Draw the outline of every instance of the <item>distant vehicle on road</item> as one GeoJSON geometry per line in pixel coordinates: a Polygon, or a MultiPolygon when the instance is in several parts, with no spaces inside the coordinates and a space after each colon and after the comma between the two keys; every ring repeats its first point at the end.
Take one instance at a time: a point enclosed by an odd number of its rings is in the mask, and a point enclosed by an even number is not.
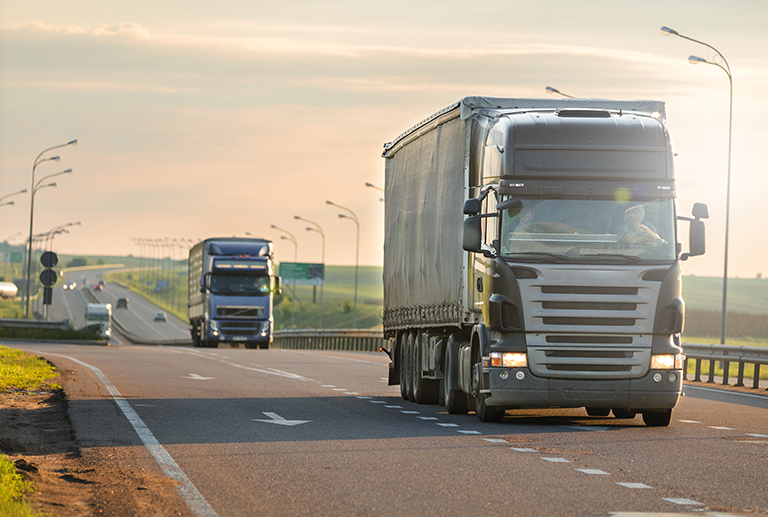
{"type": "Polygon", "coordinates": [[[86,320],[86,327],[92,328],[103,337],[108,338],[111,336],[112,331],[111,327],[112,309],[111,304],[97,304],[89,303],[86,308],[85,318],[86,320]]]}
{"type": "Polygon", "coordinates": [[[66,283],[62,286],[64,290],[73,290],[75,289],[77,285],[76,282],[71,282],[73,283],[66,283]]]}
{"type": "Polygon", "coordinates": [[[103,285],[99,284],[95,284],[94,286],[93,284],[93,290],[102,291],[103,289],[103,285]]]}
{"type": "Polygon", "coordinates": [[[129,308],[129,298],[125,297],[126,298],[119,298],[117,301],[116,305],[116,309],[124,308],[127,309],[129,308]]]}
{"type": "Polygon", "coordinates": [[[0,282],[0,298],[14,298],[18,291],[18,287],[14,283],[10,282],[0,282]]]}
{"type": "Polygon", "coordinates": [[[167,321],[166,314],[163,312],[158,312],[154,317],[154,321],[166,322],[167,321]]]}

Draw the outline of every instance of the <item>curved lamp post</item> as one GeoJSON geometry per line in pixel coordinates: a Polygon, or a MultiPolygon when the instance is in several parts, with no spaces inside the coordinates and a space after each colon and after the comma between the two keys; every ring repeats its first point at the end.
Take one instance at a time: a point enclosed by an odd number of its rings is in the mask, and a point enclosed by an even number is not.
{"type": "Polygon", "coordinates": [[[26,284],[26,311],[25,318],[29,319],[29,296],[31,260],[33,225],[34,201],[34,196],[36,188],[35,179],[35,170],[38,165],[46,161],[59,161],[61,157],[57,156],[47,158],[43,156],[46,152],[56,149],[62,148],[71,145],[77,145],[79,140],[75,139],[66,143],[50,147],[45,149],[38,154],[33,163],[31,184],[32,186],[31,192],[30,213],[29,247],[26,284]]]}
{"type": "MultiPolygon", "coordinates": [[[[297,257],[298,243],[294,235],[290,232],[275,225],[271,225],[271,229],[272,228],[287,235],[281,235],[281,239],[288,240],[294,244],[294,263],[297,263],[297,257]]],[[[293,297],[292,308],[291,327],[295,329],[295,321],[296,299],[296,279],[294,276],[293,283],[293,297]]]]}
{"type": "Polygon", "coordinates": [[[313,225],[313,227],[306,227],[306,231],[312,231],[320,234],[322,241],[321,262],[323,265],[323,277],[321,285],[321,294],[320,296],[321,300],[320,304],[321,304],[319,315],[319,329],[323,329],[323,311],[324,307],[323,300],[323,296],[325,277],[325,235],[321,226],[315,222],[296,215],[293,217],[297,220],[300,220],[313,225]]]}
{"type": "MultiPolygon", "coordinates": [[[[29,243],[29,252],[27,258],[26,294],[27,297],[26,304],[25,318],[29,320],[30,285],[32,253],[33,215],[34,211],[34,198],[37,191],[46,187],[53,187],[57,186],[57,183],[52,183],[43,185],[43,182],[49,178],[65,174],[69,174],[73,172],[71,168],[60,172],[46,176],[41,179],[36,183],[32,183],[30,207],[30,220],[29,243]]],[[[41,160],[35,164],[35,166],[45,160],[41,160]]],[[[59,157],[54,157],[49,160],[59,159],[59,157]]],[[[34,177],[34,166],[33,168],[33,179],[34,177]]]]}
{"type": "MultiPolygon", "coordinates": [[[[1,197],[0,196],[0,201],[9,197],[17,195],[28,192],[28,189],[24,189],[10,194],[8,194],[1,197]]],[[[15,204],[15,202],[13,201],[8,201],[10,202],[0,203],[0,206],[11,205],[15,204]]]]}
{"type": "Polygon", "coordinates": [[[713,50],[722,61],[721,63],[694,56],[688,58],[688,62],[695,65],[701,63],[713,65],[718,67],[724,71],[728,77],[730,89],[729,108],[728,160],[727,171],[726,204],[725,232],[724,255],[724,265],[722,299],[721,314],[721,328],[720,343],[725,345],[726,332],[727,310],[728,259],[729,229],[730,195],[731,163],[731,158],[733,99],[733,84],[731,71],[728,63],[723,54],[710,44],[697,40],[681,34],[673,29],[663,26],[660,30],[662,34],[666,36],[673,35],[705,46],[713,50]]]}
{"type": "Polygon", "coordinates": [[[355,213],[350,209],[334,203],[331,201],[326,201],[327,204],[345,211],[349,214],[339,214],[339,218],[344,218],[352,220],[356,225],[356,248],[355,271],[354,303],[353,308],[353,328],[356,328],[357,308],[358,280],[359,258],[359,243],[360,229],[359,220],[355,213]]]}
{"type": "MultiPolygon", "coordinates": [[[[366,182],[365,185],[367,187],[372,188],[381,192],[385,192],[385,190],[384,189],[373,184],[369,182],[366,182]]],[[[384,202],[384,198],[383,197],[379,199],[380,202],[384,202]]]]}
{"type": "Polygon", "coordinates": [[[549,94],[558,94],[564,97],[571,98],[575,98],[572,96],[559,91],[558,89],[548,86],[546,88],[545,86],[545,91],[549,94]]]}

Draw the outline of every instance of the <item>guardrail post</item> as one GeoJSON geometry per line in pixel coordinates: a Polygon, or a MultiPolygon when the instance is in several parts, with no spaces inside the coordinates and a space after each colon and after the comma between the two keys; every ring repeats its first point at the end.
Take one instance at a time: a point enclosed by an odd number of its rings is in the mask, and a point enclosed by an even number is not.
{"type": "Polygon", "coordinates": [[[729,373],[730,361],[723,361],[723,378],[722,385],[728,385],[729,377],[729,373]]]}
{"type": "Polygon", "coordinates": [[[744,387],[743,378],[744,380],[744,371],[745,363],[742,361],[739,362],[737,383],[733,385],[736,387],[744,387]]]}
{"type": "Polygon", "coordinates": [[[688,377],[687,375],[688,363],[688,359],[686,356],[684,360],[683,371],[683,380],[686,381],[688,377]]]}
{"type": "Polygon", "coordinates": [[[695,373],[694,382],[701,382],[701,359],[697,358],[696,360],[695,369],[695,373]]]}
{"type": "Polygon", "coordinates": [[[753,384],[752,388],[754,389],[758,389],[759,387],[760,375],[760,366],[762,366],[758,363],[754,363],[753,378],[753,384]]]}
{"type": "Polygon", "coordinates": [[[708,379],[707,383],[714,383],[715,367],[715,361],[716,360],[712,359],[709,362],[709,370],[708,379]]]}

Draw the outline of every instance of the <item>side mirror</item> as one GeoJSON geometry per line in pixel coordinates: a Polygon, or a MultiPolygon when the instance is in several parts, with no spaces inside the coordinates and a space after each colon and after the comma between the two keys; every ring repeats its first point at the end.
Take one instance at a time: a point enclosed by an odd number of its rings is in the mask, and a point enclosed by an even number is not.
{"type": "Polygon", "coordinates": [[[278,295],[282,294],[281,279],[281,277],[278,276],[274,277],[275,282],[274,285],[274,294],[278,295]]]}
{"type": "MultiPolygon", "coordinates": [[[[479,215],[472,215],[464,220],[463,233],[463,250],[471,252],[481,252],[482,246],[482,238],[481,219],[479,215]]],[[[466,202],[465,204],[465,214],[466,212],[466,202]]],[[[470,199],[467,203],[474,200],[470,199]]]]}
{"type": "Polygon", "coordinates": [[[707,204],[701,203],[695,203],[693,207],[692,213],[695,219],[706,219],[710,217],[709,208],[707,204]]]}
{"type": "Polygon", "coordinates": [[[481,209],[481,203],[479,199],[475,198],[470,198],[465,201],[463,209],[463,213],[466,215],[474,216],[480,213],[481,209]]]}
{"type": "Polygon", "coordinates": [[[205,274],[202,274],[200,278],[200,292],[203,293],[205,292],[205,274]]]}

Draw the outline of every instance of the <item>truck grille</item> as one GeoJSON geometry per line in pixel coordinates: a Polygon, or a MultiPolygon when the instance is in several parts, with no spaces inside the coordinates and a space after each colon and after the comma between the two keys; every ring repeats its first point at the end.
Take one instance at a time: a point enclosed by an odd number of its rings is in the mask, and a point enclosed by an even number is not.
{"type": "Polygon", "coordinates": [[[540,267],[538,278],[519,280],[520,290],[525,312],[524,316],[530,368],[534,375],[551,378],[582,379],[622,379],[642,377],[649,369],[654,318],[660,286],[659,282],[641,280],[645,271],[637,267],[607,265],[598,269],[593,266],[554,265],[540,267]]]}
{"type": "Polygon", "coordinates": [[[259,318],[263,317],[264,311],[264,306],[218,306],[216,312],[217,317],[236,318],[259,318]]]}
{"type": "Polygon", "coordinates": [[[231,335],[246,336],[255,336],[261,331],[262,322],[258,321],[230,321],[218,320],[219,328],[222,334],[229,336],[231,335]]]}

